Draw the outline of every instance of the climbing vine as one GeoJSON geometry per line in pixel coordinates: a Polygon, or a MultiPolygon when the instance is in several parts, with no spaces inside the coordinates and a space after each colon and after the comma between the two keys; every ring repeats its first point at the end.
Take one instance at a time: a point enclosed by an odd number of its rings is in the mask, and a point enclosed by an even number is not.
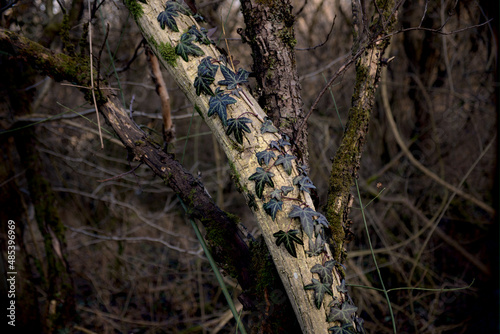
{"type": "MultiPolygon", "coordinates": [[[[305,253],[310,257],[317,257],[320,261],[309,270],[313,274],[317,274],[320,279],[312,278],[311,283],[304,286],[304,290],[313,290],[315,306],[319,309],[323,303],[325,294],[331,295],[334,299],[328,306],[330,310],[326,320],[330,322],[339,322],[341,326],[334,326],[328,329],[334,333],[364,333],[361,319],[354,315],[357,309],[348,295],[344,279],[335,289],[344,296],[342,302],[333,297],[334,268],[342,265],[330,257],[326,247],[325,229],[329,229],[329,223],[324,215],[312,209],[301,194],[307,193],[316,188],[308,175],[308,167],[304,165],[297,165],[297,157],[291,153],[290,137],[282,133],[280,139],[271,141],[265,150],[253,153],[259,165],[248,179],[255,182],[254,194],[247,194],[263,200],[263,210],[274,221],[277,215],[286,208],[291,207],[290,212],[284,212],[289,220],[288,227],[277,231],[273,234],[277,247],[283,246],[292,257],[297,257],[297,247],[303,247],[305,253]],[[276,189],[273,178],[281,169],[288,175],[296,174],[291,184],[276,189]],[[298,226],[308,238],[308,244],[304,245],[298,226]],[[297,190],[298,197],[288,197],[293,190],[297,190]],[[294,203],[285,207],[284,202],[294,203]]],[[[251,146],[245,148],[245,134],[252,131],[250,125],[253,121],[246,116],[250,114],[262,122],[260,129],[261,133],[280,133],[271,121],[251,112],[245,112],[233,118],[228,117],[227,106],[241,101],[248,104],[241,86],[247,83],[250,72],[242,68],[234,69],[234,62],[223,56],[218,59],[207,56],[200,59],[193,85],[198,96],[202,94],[210,96],[209,101],[208,117],[218,117],[227,136],[244,150],[252,150],[251,146]],[[219,70],[224,79],[214,83],[219,70]]],[[[188,63],[190,57],[200,57],[206,54],[197,44],[212,44],[205,29],[192,26],[182,34],[174,52],[188,63]]],[[[168,28],[175,32],[179,32],[176,20],[179,15],[192,15],[189,9],[182,4],[172,0],[166,2],[165,10],[158,15],[157,19],[162,29],[168,28]]]]}

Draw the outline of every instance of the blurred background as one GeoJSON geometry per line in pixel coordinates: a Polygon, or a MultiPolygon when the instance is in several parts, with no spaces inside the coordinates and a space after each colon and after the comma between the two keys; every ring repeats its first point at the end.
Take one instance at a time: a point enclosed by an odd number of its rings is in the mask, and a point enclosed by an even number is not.
{"type": "MultiPolygon", "coordinates": [[[[349,288],[368,333],[392,333],[389,309],[383,293],[366,287],[381,288],[359,208],[364,205],[370,239],[387,289],[410,287],[435,290],[400,289],[389,293],[398,333],[470,333],[498,327],[498,225],[494,212],[497,207],[496,185],[497,133],[497,59],[498,5],[485,1],[416,1],[405,1],[398,11],[399,27],[443,28],[442,32],[463,31],[444,35],[426,30],[413,30],[393,35],[388,59],[394,57],[382,74],[358,180],[362,203],[356,197],[351,214],[353,239],[348,245],[347,276],[349,284],[365,286],[349,288]],[[495,17],[489,25],[474,26],[495,17]],[[456,291],[439,291],[466,287],[470,288],[456,291]]],[[[145,166],[138,167],[105,124],[104,149],[100,147],[95,112],[77,88],[39,75],[29,66],[8,61],[8,55],[0,51],[2,78],[0,85],[0,127],[17,130],[0,136],[2,160],[1,186],[2,226],[15,215],[23,231],[17,262],[27,271],[17,277],[33,290],[34,300],[21,305],[36,317],[46,306],[47,267],[43,237],[38,228],[26,174],[27,168],[15,135],[29,128],[34,136],[30,146],[44,178],[55,195],[57,213],[66,228],[67,262],[75,288],[77,333],[235,333],[235,323],[213,273],[174,193],[145,166]]],[[[94,54],[100,54],[100,72],[131,112],[136,123],[162,143],[161,105],[152,80],[139,29],[121,1],[107,1],[94,6],[93,35],[94,54]]],[[[352,17],[350,1],[294,0],[297,63],[305,111],[349,55],[352,47],[352,17]]],[[[200,178],[220,208],[238,215],[254,237],[260,233],[245,202],[232,182],[225,157],[209,130],[167,72],[163,72],[169,91],[176,136],[169,149],[184,166],[200,178]]],[[[309,120],[310,176],[318,190],[321,212],[324,206],[331,163],[341,139],[355,82],[353,67],[336,81],[309,120]]],[[[62,19],[62,7],[71,14],[69,38],[78,45],[87,17],[87,2],[22,0],[2,14],[1,27],[21,34],[57,52],[63,52],[60,32],[62,19]]],[[[213,38],[218,38],[225,26],[219,45],[228,49],[244,69],[252,70],[251,48],[242,42],[236,30],[244,25],[238,0],[197,0],[196,5],[208,28],[218,28],[213,38]]],[[[240,288],[235,280],[225,277],[236,303],[240,288]]],[[[249,89],[257,88],[251,78],[249,89]]],[[[7,239],[2,228],[2,244],[7,239]]]]}

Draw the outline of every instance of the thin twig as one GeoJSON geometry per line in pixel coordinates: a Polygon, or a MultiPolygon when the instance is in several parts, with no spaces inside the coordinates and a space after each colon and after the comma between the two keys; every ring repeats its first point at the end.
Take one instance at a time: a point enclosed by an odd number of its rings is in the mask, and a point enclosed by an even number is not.
{"type": "Polygon", "coordinates": [[[332,23],[330,30],[326,37],[325,41],[313,47],[303,48],[295,48],[296,51],[302,51],[313,50],[319,47],[321,47],[326,44],[329,39],[334,27],[335,23],[336,15],[335,16],[332,23]]]}
{"type": "Polygon", "coordinates": [[[88,0],[89,12],[89,45],[90,63],[90,67],[91,85],[90,90],[91,88],[92,96],[93,100],[97,118],[97,123],[101,145],[101,148],[104,148],[103,138],[102,136],[100,120],[97,104],[95,94],[94,88],[93,67],[93,62],[92,41],[92,24],[91,20],[92,16],[91,11],[91,5],[90,0],[88,0]]]}
{"type": "Polygon", "coordinates": [[[107,179],[99,180],[96,181],[99,182],[105,182],[117,179],[119,179],[129,174],[131,174],[135,172],[142,164],[142,162],[135,167],[129,171],[125,172],[107,179]]]}

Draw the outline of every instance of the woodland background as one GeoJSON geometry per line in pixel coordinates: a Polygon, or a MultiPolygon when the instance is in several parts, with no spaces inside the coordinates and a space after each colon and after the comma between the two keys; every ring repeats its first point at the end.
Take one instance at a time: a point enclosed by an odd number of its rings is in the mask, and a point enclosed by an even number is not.
{"type": "MultiPolygon", "coordinates": [[[[397,17],[403,28],[423,26],[436,29],[446,23],[444,31],[454,31],[495,18],[488,24],[446,35],[424,30],[414,30],[394,35],[387,58],[394,57],[382,77],[358,180],[365,209],[371,240],[386,287],[455,288],[473,286],[460,291],[397,290],[389,293],[399,333],[466,333],[498,328],[498,225],[493,212],[453,194],[453,190],[428,176],[429,170],[450,185],[459,186],[488,207],[498,209],[496,193],[497,123],[497,60],[498,4],[486,1],[417,1],[405,1],[397,17]],[[404,151],[396,141],[398,133],[409,149],[404,151]],[[387,111],[393,115],[397,128],[387,122],[387,111]]],[[[68,261],[75,286],[78,317],[75,332],[118,333],[234,333],[235,324],[208,263],[181,206],[173,192],[145,166],[116,178],[136,167],[110,132],[103,131],[105,148],[101,150],[94,110],[76,88],[39,75],[29,66],[8,61],[8,55],[0,50],[0,81],[0,121],[2,132],[0,136],[2,161],[1,188],[2,242],[5,246],[5,223],[15,211],[24,227],[22,247],[18,260],[26,262],[28,271],[18,278],[27,280],[38,298],[24,305],[34,317],[44,309],[45,270],[43,243],[35,222],[33,204],[29,198],[23,164],[14,137],[28,126],[35,132],[35,150],[44,175],[56,195],[57,211],[67,229],[68,261]]],[[[162,115],[140,31],[121,1],[103,1],[95,13],[93,38],[94,52],[99,51],[101,75],[107,79],[130,109],[136,123],[162,142],[162,115]]],[[[297,62],[305,108],[309,108],[326,82],[344,62],[352,46],[350,1],[294,1],[297,62]]],[[[165,72],[176,135],[170,150],[202,182],[220,207],[239,216],[252,236],[260,235],[249,209],[231,180],[228,164],[208,128],[165,72]]],[[[325,204],[329,173],[350,105],[355,73],[351,68],[337,81],[309,119],[310,176],[317,187],[321,206],[325,204]]],[[[1,25],[61,53],[60,27],[62,16],[60,4],[75,15],[69,38],[79,41],[88,4],[80,0],[55,2],[25,0],[3,13],[1,25]]],[[[207,21],[206,28],[217,27],[216,38],[224,31],[219,46],[227,48],[243,68],[251,69],[251,51],[236,32],[243,24],[238,1],[201,0],[195,5],[207,21]]],[[[356,199],[351,213],[353,241],[348,244],[347,276],[349,284],[380,288],[356,199]]],[[[392,333],[386,300],[379,291],[358,287],[349,288],[369,333],[392,333]]],[[[240,288],[229,276],[225,276],[236,303],[240,288]]],[[[243,319],[251,323],[252,314],[243,311],[243,319]]]]}

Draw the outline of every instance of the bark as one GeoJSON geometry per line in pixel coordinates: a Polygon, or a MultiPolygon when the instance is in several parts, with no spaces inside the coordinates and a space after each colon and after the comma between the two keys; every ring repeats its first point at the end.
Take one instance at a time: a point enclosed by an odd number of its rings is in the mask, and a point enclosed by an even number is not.
{"type": "Polygon", "coordinates": [[[382,58],[389,42],[384,37],[394,29],[396,21],[393,1],[377,2],[378,7],[373,15],[370,27],[357,15],[366,14],[367,8],[359,9],[356,1],[353,1],[354,35],[355,37],[353,55],[364,49],[363,53],[356,62],[356,80],[347,122],[342,140],[334,158],[329,183],[327,209],[327,217],[332,229],[334,256],[337,261],[344,262],[346,255],[344,249],[344,231],[349,225],[348,217],[352,201],[351,189],[354,184],[360,165],[361,156],[368,131],[370,118],[375,100],[375,95],[380,76],[381,69],[384,64],[382,58]]]}
{"type": "Polygon", "coordinates": [[[242,35],[243,41],[249,43],[252,49],[253,65],[252,69],[258,83],[258,101],[278,129],[292,139],[296,154],[303,164],[308,164],[307,126],[303,126],[299,132],[299,127],[304,120],[303,103],[301,96],[301,88],[297,71],[294,47],[296,43],[294,28],[295,17],[292,13],[292,7],[290,1],[266,1],[246,0],[241,2],[242,10],[246,26],[245,30],[239,28],[238,32],[242,35]]]}
{"type": "Polygon", "coordinates": [[[30,198],[35,210],[35,218],[40,232],[44,241],[45,259],[37,259],[46,263],[47,270],[44,276],[42,285],[46,294],[43,313],[43,332],[55,332],[64,330],[70,327],[76,315],[75,293],[69,266],[67,262],[67,248],[65,238],[65,228],[60,218],[56,208],[55,196],[47,180],[43,177],[41,161],[36,150],[36,142],[33,129],[29,127],[23,131],[16,132],[15,140],[18,153],[22,164],[26,169],[25,175],[27,180],[30,198]]]}

